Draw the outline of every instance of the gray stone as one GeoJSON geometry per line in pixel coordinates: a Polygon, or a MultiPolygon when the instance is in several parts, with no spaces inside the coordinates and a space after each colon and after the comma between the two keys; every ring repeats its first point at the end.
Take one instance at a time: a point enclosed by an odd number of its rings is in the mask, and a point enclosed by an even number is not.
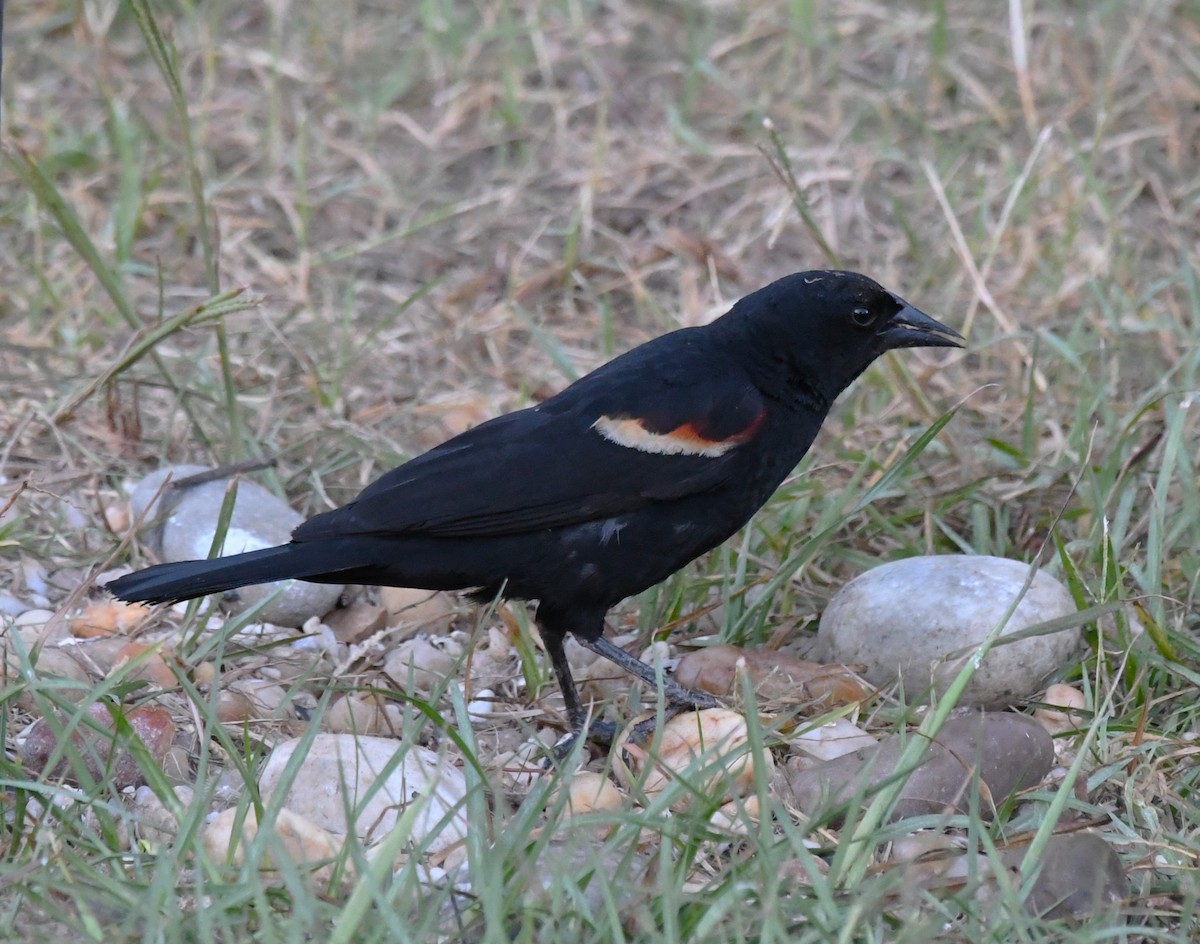
{"type": "Polygon", "coordinates": [[[133,487],[129,495],[131,521],[142,521],[141,537],[143,542],[157,554],[161,554],[163,527],[167,514],[186,493],[186,489],[177,489],[164,484],[168,478],[173,482],[207,471],[207,467],[193,464],[181,464],[158,469],[148,474],[133,487]]]}
{"type": "MultiPolygon", "coordinates": [[[[852,580],[830,602],[820,622],[817,654],[821,661],[861,664],[865,678],[879,687],[902,681],[909,702],[927,698],[931,687],[943,693],[977,647],[1002,619],[1019,595],[1031,569],[1026,563],[988,556],[947,555],[904,559],[877,567],[852,580]]],[[[958,704],[1000,708],[1040,690],[1043,679],[1063,666],[1078,648],[1081,633],[1078,627],[1004,644],[1003,638],[1031,626],[1074,613],[1077,607],[1065,587],[1049,575],[1039,571],[1003,629],[1001,639],[982,662],[958,704]]]]}
{"type": "MultiPolygon", "coordinates": [[[[1037,722],[1027,716],[1006,712],[973,712],[948,719],[907,781],[891,817],[896,820],[948,811],[967,812],[974,794],[980,795],[980,813],[986,817],[1015,793],[1039,783],[1056,760],[1051,737],[1037,722]]],[[[810,815],[827,804],[845,804],[860,794],[869,794],[892,777],[909,738],[917,735],[895,735],[877,744],[826,762],[801,768],[789,764],[786,777],[790,798],[802,812],[810,815]]]]}
{"type": "MultiPolygon", "coordinates": [[[[1107,842],[1095,833],[1082,832],[1052,836],[1042,850],[1042,859],[1025,907],[1032,913],[1046,918],[1083,920],[1116,912],[1123,901],[1130,894],[1129,883],[1121,859],[1107,842]]],[[[1005,862],[1018,869],[1026,853],[1021,848],[1005,852],[1005,862]]]]}
{"type": "MultiPolygon", "coordinates": [[[[168,473],[175,481],[207,470],[203,466],[181,465],[158,470],[145,477],[131,492],[130,503],[135,520],[160,496],[146,517],[146,541],[166,563],[208,558],[230,481],[225,478],[182,488],[161,487],[168,473]]],[[[286,543],[304,517],[263,487],[243,478],[238,480],[237,493],[221,553],[225,556],[286,543]]],[[[283,584],[283,594],[259,614],[262,621],[283,626],[300,626],[313,616],[321,616],[333,608],[345,588],[339,584],[319,584],[294,580],[243,587],[225,594],[225,602],[233,612],[243,612],[270,596],[283,584]]]]}

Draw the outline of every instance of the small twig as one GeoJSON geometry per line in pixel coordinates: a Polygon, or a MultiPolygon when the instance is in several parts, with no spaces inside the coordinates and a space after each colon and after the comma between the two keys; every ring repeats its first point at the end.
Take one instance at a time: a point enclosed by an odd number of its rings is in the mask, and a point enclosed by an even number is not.
{"type": "Polygon", "coordinates": [[[16,489],[0,509],[0,517],[7,513],[17,500],[21,494],[25,491],[29,484],[28,478],[20,482],[16,489]]]}
{"type": "Polygon", "coordinates": [[[228,478],[234,475],[266,468],[274,468],[277,464],[277,457],[253,459],[220,466],[187,476],[173,479],[167,484],[170,489],[180,489],[192,487],[209,482],[228,478]]]}

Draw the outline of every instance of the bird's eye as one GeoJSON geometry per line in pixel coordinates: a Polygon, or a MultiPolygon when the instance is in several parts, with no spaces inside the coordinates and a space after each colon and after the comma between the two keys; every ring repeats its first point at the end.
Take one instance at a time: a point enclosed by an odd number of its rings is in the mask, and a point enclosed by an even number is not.
{"type": "Polygon", "coordinates": [[[860,327],[868,327],[874,321],[874,316],[869,309],[862,307],[857,307],[851,313],[851,317],[854,324],[860,327]]]}

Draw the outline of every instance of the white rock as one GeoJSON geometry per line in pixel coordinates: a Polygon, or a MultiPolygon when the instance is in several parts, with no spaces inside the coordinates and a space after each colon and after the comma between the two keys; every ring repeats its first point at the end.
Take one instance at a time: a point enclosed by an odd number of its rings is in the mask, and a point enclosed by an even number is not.
{"type": "Polygon", "coordinates": [[[29,604],[6,592],[0,592],[0,616],[8,617],[10,618],[15,617],[29,608],[29,604]]]}
{"type": "Polygon", "coordinates": [[[148,474],[131,488],[129,494],[130,511],[134,520],[140,520],[149,528],[143,537],[156,552],[161,550],[161,521],[155,527],[152,523],[155,516],[172,507],[184,492],[164,485],[168,477],[174,482],[207,471],[208,467],[192,464],[181,464],[159,468],[148,474]]]}
{"type": "Polygon", "coordinates": [[[34,627],[39,629],[47,624],[55,615],[53,610],[41,608],[35,608],[26,610],[15,617],[12,622],[15,627],[34,627]]]}
{"type": "Polygon", "coordinates": [[[51,589],[47,579],[45,566],[40,562],[27,558],[21,558],[20,565],[23,572],[26,586],[35,598],[48,599],[51,589]]]}
{"type": "MultiPolygon", "coordinates": [[[[167,486],[153,502],[168,473],[174,481],[208,470],[201,466],[185,465],[158,469],[139,482],[129,498],[135,519],[154,502],[145,520],[151,526],[146,538],[166,563],[202,559],[209,555],[229,480],[217,480],[179,489],[167,486]]],[[[223,556],[287,543],[293,530],[305,518],[262,486],[241,478],[222,549],[223,556]]],[[[344,588],[340,585],[287,581],[282,595],[259,615],[263,621],[285,626],[300,626],[311,617],[324,615],[335,605],[344,588]]],[[[226,594],[226,604],[235,612],[243,612],[272,594],[280,585],[276,583],[247,586],[226,594]]]]}
{"type": "MultiPolygon", "coordinates": [[[[318,734],[288,785],[285,807],[332,834],[346,835],[352,827],[363,843],[372,844],[382,841],[411,803],[422,804],[411,826],[411,842],[430,854],[440,852],[461,841],[466,836],[467,822],[463,801],[467,788],[463,773],[448,760],[426,749],[388,738],[339,734],[318,734]],[[347,807],[356,811],[354,822],[348,825],[345,813],[347,807]],[[385,782],[375,786],[381,776],[385,782]]],[[[279,744],[271,753],[260,778],[260,790],[267,797],[280,786],[301,740],[297,739],[279,744]]]]}
{"type": "MultiPolygon", "coordinates": [[[[266,845],[264,857],[257,863],[260,870],[274,870],[284,867],[301,870],[320,887],[329,887],[332,878],[338,872],[333,861],[339,857],[344,837],[334,835],[291,810],[284,808],[279,810],[269,827],[277,841],[266,845]]],[[[232,867],[243,866],[247,849],[259,830],[256,812],[253,808],[243,811],[236,808],[229,808],[211,816],[206,822],[202,834],[202,844],[209,859],[217,864],[227,861],[232,867]]],[[[347,863],[340,873],[343,884],[347,884],[353,877],[353,863],[347,863]]]]}
{"type": "Polygon", "coordinates": [[[748,836],[753,825],[757,825],[761,817],[760,803],[757,796],[751,795],[746,797],[729,801],[714,812],[709,819],[709,824],[715,831],[732,836],[748,836]]]}
{"type": "MultiPolygon", "coordinates": [[[[943,693],[979,643],[993,630],[1019,595],[1030,568],[1018,561],[986,556],[948,555],[905,559],[880,566],[854,579],[833,598],[821,619],[818,635],[821,661],[863,664],[868,681],[881,686],[902,680],[909,701],[926,697],[930,686],[943,693]]],[[[959,704],[999,707],[1038,691],[1044,678],[1063,665],[1079,646],[1080,629],[1074,628],[993,647],[977,671],[959,704]]],[[[1002,632],[1013,635],[1029,626],[1075,613],[1076,607],[1066,588],[1049,575],[1039,571],[1002,632]]]]}
{"type": "Polygon", "coordinates": [[[553,744],[553,738],[548,735],[544,737],[531,737],[514,750],[501,753],[496,758],[492,768],[499,771],[501,781],[507,789],[527,791],[547,773],[544,763],[547,749],[553,744]]]}
{"type": "MultiPolygon", "coordinates": [[[[130,806],[135,818],[138,834],[143,839],[150,842],[169,843],[174,839],[178,831],[178,823],[173,812],[162,802],[150,787],[144,785],[137,788],[130,806]]],[[[194,789],[187,785],[178,785],[173,789],[182,809],[186,810],[194,800],[194,789]]]]}
{"type": "Polygon", "coordinates": [[[845,718],[839,718],[794,736],[791,742],[795,747],[807,754],[822,760],[830,760],[866,747],[872,747],[877,743],[875,738],[845,718]]]}
{"type": "Polygon", "coordinates": [[[383,673],[402,690],[407,691],[410,685],[417,694],[428,695],[457,672],[464,650],[462,645],[451,637],[422,635],[406,640],[391,650],[384,663],[383,673]]]}
{"type": "Polygon", "coordinates": [[[496,707],[496,696],[494,691],[486,687],[474,693],[474,698],[467,703],[467,712],[472,721],[479,722],[488,720],[495,711],[496,707]]]}

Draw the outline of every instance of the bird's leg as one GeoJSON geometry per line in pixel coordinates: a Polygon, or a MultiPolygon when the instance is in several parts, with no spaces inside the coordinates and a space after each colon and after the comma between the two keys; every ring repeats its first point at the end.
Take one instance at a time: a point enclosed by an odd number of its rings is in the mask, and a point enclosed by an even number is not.
{"type": "MultiPolygon", "coordinates": [[[[602,636],[592,639],[575,636],[579,643],[655,688],[659,682],[659,677],[654,668],[640,661],[602,636]]],[[[663,691],[668,703],[673,707],[696,710],[725,707],[725,703],[709,693],[694,691],[686,688],[664,674],[661,679],[663,691]]]]}
{"type": "MultiPolygon", "coordinates": [[[[649,743],[660,720],[664,723],[683,711],[725,707],[723,702],[711,694],[687,689],[672,678],[662,675],[661,682],[666,702],[661,715],[656,713],[633,726],[628,737],[632,743],[645,745],[649,743]]],[[[581,644],[653,687],[657,687],[660,677],[653,667],[642,662],[601,636],[591,640],[575,636],[581,644]]]]}
{"type": "Polygon", "coordinates": [[[556,744],[552,752],[553,759],[560,761],[568,755],[579,737],[583,734],[603,743],[611,743],[616,733],[616,726],[610,722],[594,721],[588,726],[588,713],[581,702],[565,652],[565,636],[551,632],[543,632],[542,637],[564,699],[571,734],[556,744]]]}
{"type": "Polygon", "coordinates": [[[583,731],[587,721],[587,715],[577,691],[565,652],[565,640],[563,636],[552,632],[544,632],[542,636],[543,642],[550,657],[552,667],[557,679],[565,704],[570,730],[576,735],[583,731]]]}

